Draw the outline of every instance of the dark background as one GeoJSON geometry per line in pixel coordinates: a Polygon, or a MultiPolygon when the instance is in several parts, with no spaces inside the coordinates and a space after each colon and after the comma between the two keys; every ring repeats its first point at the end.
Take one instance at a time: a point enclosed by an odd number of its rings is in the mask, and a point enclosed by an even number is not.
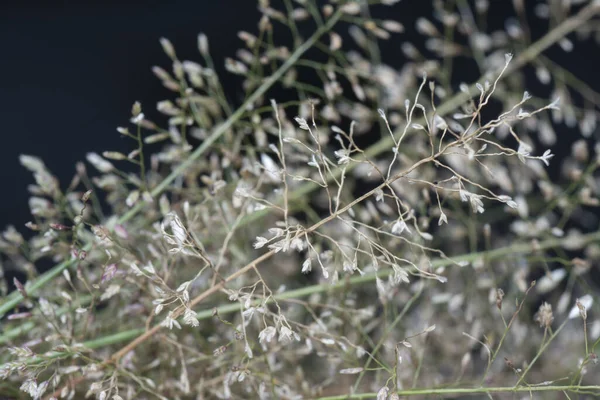
{"type": "MultiPolygon", "coordinates": [[[[75,161],[83,160],[88,151],[114,150],[127,152],[132,146],[115,131],[116,126],[127,125],[132,103],[138,99],[145,107],[146,113],[152,115],[156,102],[172,96],[151,73],[151,66],[160,65],[170,70],[170,63],[160,47],[158,39],[163,36],[171,40],[181,59],[201,60],[196,49],[197,34],[202,31],[208,35],[213,59],[221,67],[225,56],[232,56],[241,43],[236,34],[240,30],[255,32],[259,16],[255,0],[221,0],[120,2],[50,1],[4,1],[0,3],[0,157],[1,200],[0,231],[9,223],[24,231],[23,224],[29,220],[27,185],[33,183],[32,175],[19,164],[17,155],[25,153],[41,157],[53,173],[59,177],[63,187],[67,185],[75,171],[75,161]]],[[[397,19],[405,25],[407,32],[383,44],[384,60],[397,66],[402,62],[400,45],[414,30],[414,22],[418,16],[429,16],[431,3],[424,0],[404,0],[387,13],[384,18],[397,19]]],[[[598,75],[593,72],[600,64],[596,43],[576,44],[575,55],[566,57],[559,49],[550,51],[561,63],[596,88],[600,87],[598,75]]],[[[488,22],[493,27],[503,26],[506,16],[514,14],[510,0],[491,1],[494,19],[488,22]]],[[[560,139],[556,147],[564,149],[574,136],[574,131],[558,130],[560,139]]],[[[237,86],[222,73],[227,96],[235,102],[237,86]]],[[[537,39],[546,31],[546,22],[532,24],[532,36],[537,39]]],[[[533,7],[538,1],[526,0],[528,7],[533,7]]],[[[468,74],[474,80],[478,74],[468,74]]]]}
{"type": "Polygon", "coordinates": [[[172,41],[182,59],[200,60],[196,44],[198,32],[204,32],[209,36],[211,51],[216,62],[221,66],[225,56],[231,56],[241,43],[235,34],[239,29],[254,31],[259,15],[254,1],[237,0],[213,1],[178,1],[114,2],[98,2],[80,1],[0,2],[0,164],[1,194],[0,231],[8,224],[14,224],[20,231],[29,218],[27,185],[33,183],[33,176],[18,163],[18,155],[24,153],[41,157],[52,172],[59,177],[63,188],[68,184],[75,171],[75,162],[84,159],[88,151],[118,150],[126,152],[132,147],[114,128],[128,124],[132,103],[138,99],[152,113],[157,102],[171,96],[151,72],[152,65],[161,65],[170,71],[170,62],[163,52],[158,39],[163,36],[172,41]]]}

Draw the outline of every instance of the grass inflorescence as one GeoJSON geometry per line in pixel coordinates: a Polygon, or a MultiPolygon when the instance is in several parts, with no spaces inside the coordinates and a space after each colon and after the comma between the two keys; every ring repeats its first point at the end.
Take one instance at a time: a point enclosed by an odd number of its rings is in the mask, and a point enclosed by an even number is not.
{"type": "Polygon", "coordinates": [[[527,16],[521,1],[513,1],[515,15],[500,31],[484,31],[490,12],[488,1],[433,1],[433,18],[419,17],[413,24],[422,42],[404,41],[405,25],[386,18],[386,7],[402,7],[394,1],[258,1],[261,16],[256,32],[238,32],[242,48],[224,62],[227,78],[214,65],[207,36],[198,35],[199,61],[181,60],[169,39],[159,40],[171,66],[151,69],[172,96],[155,104],[163,122],[149,120],[143,104],[134,103],[129,122],[116,131],[130,140],[131,148],[89,154],[65,187],[37,156],[21,155],[20,162],[33,173],[35,184],[31,185],[29,240],[9,226],[0,239],[1,260],[8,260],[28,277],[11,293],[2,285],[1,318],[0,395],[18,398],[179,399],[396,399],[402,396],[440,396],[484,395],[491,399],[558,393],[566,398],[599,393],[596,347],[600,341],[600,321],[595,318],[597,290],[590,275],[600,259],[598,223],[600,147],[596,125],[600,95],[544,53],[553,46],[576,53],[573,36],[590,37],[599,21],[600,2],[540,2],[534,16],[527,16]],[[384,64],[381,42],[398,40],[406,62],[399,68],[384,64]],[[566,153],[552,151],[566,125],[580,136],[566,153]],[[244,99],[237,104],[225,96],[221,79],[238,79],[244,99]],[[533,67],[539,85],[550,87],[551,97],[526,90],[525,68],[533,67]],[[527,23],[533,18],[550,20],[547,32],[534,38],[527,23]],[[466,83],[458,71],[466,63],[480,72],[466,83]],[[41,274],[35,267],[42,260],[51,260],[56,266],[41,274]],[[548,166],[561,162],[561,174],[548,174],[548,166]],[[283,29],[292,43],[278,42],[283,29]]]}

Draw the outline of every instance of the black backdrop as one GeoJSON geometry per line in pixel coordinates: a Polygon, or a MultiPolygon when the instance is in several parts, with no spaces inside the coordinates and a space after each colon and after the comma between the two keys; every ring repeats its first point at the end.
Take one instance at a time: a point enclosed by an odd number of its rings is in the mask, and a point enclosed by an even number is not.
{"type": "MultiPolygon", "coordinates": [[[[131,105],[138,100],[153,110],[156,103],[169,95],[152,73],[151,66],[162,65],[168,69],[170,63],[162,51],[158,41],[161,36],[169,38],[175,45],[182,58],[199,59],[196,48],[197,34],[202,31],[209,35],[212,55],[221,65],[224,57],[233,53],[240,43],[235,32],[240,29],[251,31],[255,29],[258,13],[255,2],[243,0],[154,1],[136,2],[44,1],[32,2],[0,2],[0,158],[1,199],[0,230],[9,223],[21,228],[29,219],[27,185],[34,182],[31,174],[19,165],[18,155],[24,153],[42,157],[47,166],[67,185],[75,171],[75,161],[83,160],[88,151],[118,150],[127,151],[131,146],[114,129],[129,122],[131,105]]],[[[236,88],[227,87],[229,93],[236,88]]]]}

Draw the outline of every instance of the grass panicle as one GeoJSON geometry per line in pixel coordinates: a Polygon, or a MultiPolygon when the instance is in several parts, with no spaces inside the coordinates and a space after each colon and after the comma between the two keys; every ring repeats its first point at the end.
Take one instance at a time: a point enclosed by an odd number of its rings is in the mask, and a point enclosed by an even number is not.
{"type": "Polygon", "coordinates": [[[7,227],[0,238],[0,266],[13,265],[28,278],[11,292],[3,285],[0,369],[0,397],[18,398],[177,399],[394,399],[406,397],[484,396],[499,399],[559,393],[566,398],[600,394],[596,347],[600,341],[600,325],[594,268],[600,260],[598,221],[600,149],[597,126],[600,95],[547,51],[559,49],[576,58],[578,40],[592,37],[600,19],[600,2],[541,2],[530,16],[518,0],[503,30],[486,31],[496,5],[483,1],[432,1],[432,14],[410,22],[388,19],[407,10],[408,2],[388,1],[257,1],[261,17],[254,32],[239,31],[240,49],[220,67],[211,57],[209,37],[198,35],[199,60],[182,60],[168,38],[159,39],[167,61],[151,69],[171,96],[156,103],[156,111],[136,101],[129,122],[116,129],[133,146],[88,154],[67,187],[37,157],[22,154],[20,163],[33,173],[28,240],[15,227],[7,227]],[[243,101],[233,102],[225,94],[221,79],[237,81],[243,101]],[[402,51],[402,65],[386,65],[389,42],[402,51]],[[577,135],[569,151],[559,148],[564,134],[577,135]],[[40,274],[35,265],[49,259],[55,266],[40,274]],[[549,29],[540,35],[531,23],[545,20],[549,29]]]}

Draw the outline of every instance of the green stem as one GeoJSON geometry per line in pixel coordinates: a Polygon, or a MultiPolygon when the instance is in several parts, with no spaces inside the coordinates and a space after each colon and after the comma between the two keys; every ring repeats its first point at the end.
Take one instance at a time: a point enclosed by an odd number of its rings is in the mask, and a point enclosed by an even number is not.
{"type": "Polygon", "coordinates": [[[562,330],[570,319],[566,319],[559,327],[548,339],[540,348],[533,360],[529,363],[527,367],[522,373],[520,377],[515,386],[519,386],[524,379],[527,374],[531,369],[535,363],[544,352],[546,349],[562,330]]]}
{"type": "MultiPolygon", "coordinates": [[[[26,321],[28,322],[23,323],[17,327],[7,330],[0,336],[0,345],[3,345],[9,342],[10,340],[18,337],[22,334],[27,332],[35,327],[37,324],[31,321],[26,321]]],[[[81,297],[78,302],[78,304],[73,304],[69,306],[62,307],[57,310],[56,315],[60,316],[72,310],[77,307],[83,307],[91,302],[92,296],[87,295],[81,297]]]]}
{"type": "MultiPolygon", "coordinates": [[[[480,394],[505,393],[522,393],[545,392],[556,391],[587,392],[600,390],[600,386],[596,385],[584,386],[569,386],[549,385],[547,386],[531,386],[509,387],[470,388],[450,388],[428,389],[416,389],[404,390],[396,392],[399,396],[411,396],[452,395],[465,394],[469,395],[480,394]]],[[[355,394],[347,394],[332,396],[320,397],[316,400],[335,400],[358,399],[374,399],[378,393],[359,393],[355,394]]]]}
{"type": "Polygon", "coordinates": [[[139,154],[139,158],[140,176],[142,184],[140,189],[143,192],[147,190],[146,171],[143,149],[144,145],[141,130],[141,125],[138,124],[137,129],[137,139],[139,154]]]}
{"type": "MultiPolygon", "coordinates": [[[[394,320],[385,330],[382,336],[376,345],[370,353],[370,357],[365,364],[364,369],[359,375],[353,386],[354,393],[358,388],[358,387],[366,372],[369,368],[372,360],[375,360],[375,356],[379,350],[385,343],[389,335],[394,329],[397,324],[401,321],[417,299],[419,298],[423,290],[423,284],[417,293],[415,293],[403,308],[401,312],[394,320]]],[[[397,361],[394,363],[397,364],[397,361]]]]}

